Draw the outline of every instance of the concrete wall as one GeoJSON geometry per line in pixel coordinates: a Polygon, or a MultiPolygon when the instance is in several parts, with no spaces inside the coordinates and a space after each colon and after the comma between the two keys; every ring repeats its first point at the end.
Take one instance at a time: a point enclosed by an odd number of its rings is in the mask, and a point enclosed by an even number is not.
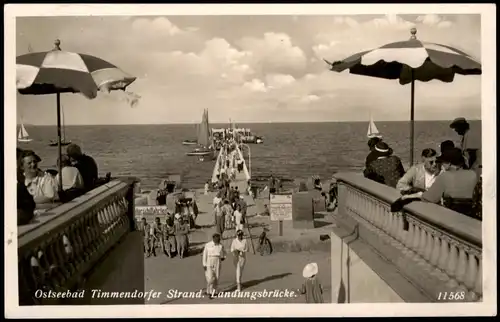
{"type": "Polygon", "coordinates": [[[75,304],[88,305],[118,305],[145,304],[144,298],[103,298],[91,297],[91,289],[100,290],[104,292],[135,292],[133,291],[145,292],[144,281],[144,264],[143,241],[140,232],[134,231],[126,235],[109,253],[95,268],[89,275],[84,285],[81,289],[85,289],[85,299],[75,304]]]}
{"type": "MultiPolygon", "coordinates": [[[[344,235],[339,237],[335,233],[331,233],[331,239],[332,290],[332,299],[334,303],[399,303],[404,302],[400,296],[380,277],[351,249],[350,244],[355,241],[357,237],[352,235],[344,235]]],[[[373,253],[374,257],[377,254],[373,253]]]]}

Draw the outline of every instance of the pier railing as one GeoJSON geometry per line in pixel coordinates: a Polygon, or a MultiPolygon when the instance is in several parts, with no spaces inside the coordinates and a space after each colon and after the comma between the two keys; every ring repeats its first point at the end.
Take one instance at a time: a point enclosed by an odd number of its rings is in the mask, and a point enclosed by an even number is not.
{"type": "Polygon", "coordinates": [[[113,180],[69,202],[54,208],[39,216],[34,224],[18,227],[18,257],[19,301],[20,305],[69,304],[72,299],[62,295],[57,298],[47,298],[50,290],[54,294],[85,290],[87,280],[91,274],[95,273],[95,268],[109,255],[109,251],[135,230],[134,211],[134,189],[135,179],[131,178],[113,180]]]}
{"type": "MultiPolygon", "coordinates": [[[[481,222],[435,204],[420,202],[413,202],[407,205],[399,212],[391,212],[391,204],[399,198],[400,194],[394,189],[365,178],[357,173],[339,173],[335,175],[338,184],[338,223],[358,232],[358,239],[364,240],[367,245],[393,269],[413,286],[402,287],[395,282],[396,278],[389,276],[387,271],[376,272],[386,276],[385,280],[406,302],[467,301],[480,301],[482,297],[482,237],[481,222]]],[[[377,265],[373,265],[372,270],[377,271],[377,265]]]]}

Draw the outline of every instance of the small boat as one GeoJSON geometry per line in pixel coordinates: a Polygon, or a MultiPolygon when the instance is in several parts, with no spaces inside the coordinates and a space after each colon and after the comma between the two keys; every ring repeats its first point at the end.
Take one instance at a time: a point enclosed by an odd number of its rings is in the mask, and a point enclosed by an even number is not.
{"type": "MultiPolygon", "coordinates": [[[[62,126],[62,131],[61,146],[66,146],[72,143],[70,139],[70,141],[66,141],[65,133],[64,116],[64,110],[62,106],[61,107],[62,121],[61,128],[62,126]]],[[[49,144],[49,146],[53,147],[57,147],[58,145],[58,141],[56,140],[51,140],[49,144]]]]}
{"type": "Polygon", "coordinates": [[[256,137],[255,143],[257,144],[261,144],[264,143],[263,138],[261,137],[256,137]]]}
{"type": "Polygon", "coordinates": [[[376,138],[374,137],[382,138],[382,136],[376,126],[374,122],[372,117],[370,115],[370,120],[367,133],[367,137],[370,138],[376,138]]]}
{"type": "Polygon", "coordinates": [[[196,145],[199,143],[195,140],[185,140],[181,143],[184,145],[196,145]]]}
{"type": "MultiPolygon", "coordinates": [[[[49,144],[49,146],[54,147],[58,146],[58,142],[53,140],[51,140],[49,144]]],[[[72,143],[71,141],[61,141],[61,146],[66,146],[72,143]]]]}
{"type": "MultiPolygon", "coordinates": [[[[198,143],[199,142],[195,139],[187,139],[182,142],[183,145],[197,145],[198,143]]],[[[195,124],[195,131],[197,134],[197,138],[198,136],[198,124],[195,124]]]]}
{"type": "Polygon", "coordinates": [[[208,118],[208,111],[206,108],[203,113],[202,120],[198,128],[198,136],[197,143],[201,146],[185,154],[191,156],[196,156],[200,157],[211,156],[215,157],[215,151],[213,142],[211,142],[210,130],[208,118]]]}
{"type": "Polygon", "coordinates": [[[208,156],[213,154],[213,150],[202,148],[197,148],[192,151],[185,154],[191,156],[208,156]]]}
{"type": "Polygon", "coordinates": [[[18,138],[18,142],[22,142],[25,143],[33,141],[31,140],[33,139],[29,138],[29,135],[23,123],[21,123],[20,132],[19,130],[18,138]]]}

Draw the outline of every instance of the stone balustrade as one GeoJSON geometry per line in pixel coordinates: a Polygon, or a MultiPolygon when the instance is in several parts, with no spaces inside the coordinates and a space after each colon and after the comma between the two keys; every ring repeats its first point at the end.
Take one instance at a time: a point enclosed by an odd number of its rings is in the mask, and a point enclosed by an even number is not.
{"type": "Polygon", "coordinates": [[[19,296],[20,305],[68,304],[71,299],[57,299],[37,298],[36,292],[65,292],[85,289],[85,282],[89,274],[107,255],[110,250],[125,237],[134,230],[134,202],[133,187],[136,182],[133,178],[114,180],[91,191],[69,202],[53,208],[39,216],[33,224],[18,227],[18,262],[19,296]]]}
{"type": "MultiPolygon", "coordinates": [[[[399,192],[392,188],[367,179],[358,173],[339,173],[335,175],[338,185],[338,224],[358,228],[359,238],[364,239],[373,251],[390,263],[398,273],[403,275],[416,290],[408,292],[400,288],[402,297],[406,302],[469,301],[480,301],[482,297],[482,238],[481,221],[466,216],[437,205],[418,201],[408,204],[399,212],[391,212],[391,204],[400,197],[399,192]]],[[[392,285],[389,277],[386,282],[397,291],[398,285],[392,285]]]]}

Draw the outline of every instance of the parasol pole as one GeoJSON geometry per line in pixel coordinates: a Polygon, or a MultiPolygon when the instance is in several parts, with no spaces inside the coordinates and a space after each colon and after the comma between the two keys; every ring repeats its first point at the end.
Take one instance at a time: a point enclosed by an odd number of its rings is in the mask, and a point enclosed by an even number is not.
{"type": "MultiPolygon", "coordinates": [[[[411,100],[410,121],[410,166],[413,166],[414,160],[414,101],[415,81],[415,77],[413,68],[410,67],[411,79],[411,100]]],[[[410,32],[411,34],[411,40],[416,40],[416,36],[417,30],[416,28],[412,28],[410,32]]]]}
{"type": "Polygon", "coordinates": [[[56,93],[57,107],[57,127],[58,147],[58,163],[59,183],[59,187],[62,191],[62,165],[61,161],[62,157],[61,134],[61,122],[60,101],[60,93],[58,92],[56,93]]]}
{"type": "MultiPolygon", "coordinates": [[[[59,184],[59,188],[62,192],[63,185],[62,184],[62,165],[61,161],[62,157],[61,134],[61,121],[60,92],[56,92],[57,110],[57,126],[58,148],[58,162],[59,184]]],[[[61,51],[60,44],[61,43],[59,39],[56,39],[54,43],[55,46],[53,50],[56,51],[61,51]]]]}
{"type": "Polygon", "coordinates": [[[413,69],[411,69],[411,101],[410,122],[410,166],[413,166],[414,160],[414,90],[415,86],[414,73],[413,69]]]}

